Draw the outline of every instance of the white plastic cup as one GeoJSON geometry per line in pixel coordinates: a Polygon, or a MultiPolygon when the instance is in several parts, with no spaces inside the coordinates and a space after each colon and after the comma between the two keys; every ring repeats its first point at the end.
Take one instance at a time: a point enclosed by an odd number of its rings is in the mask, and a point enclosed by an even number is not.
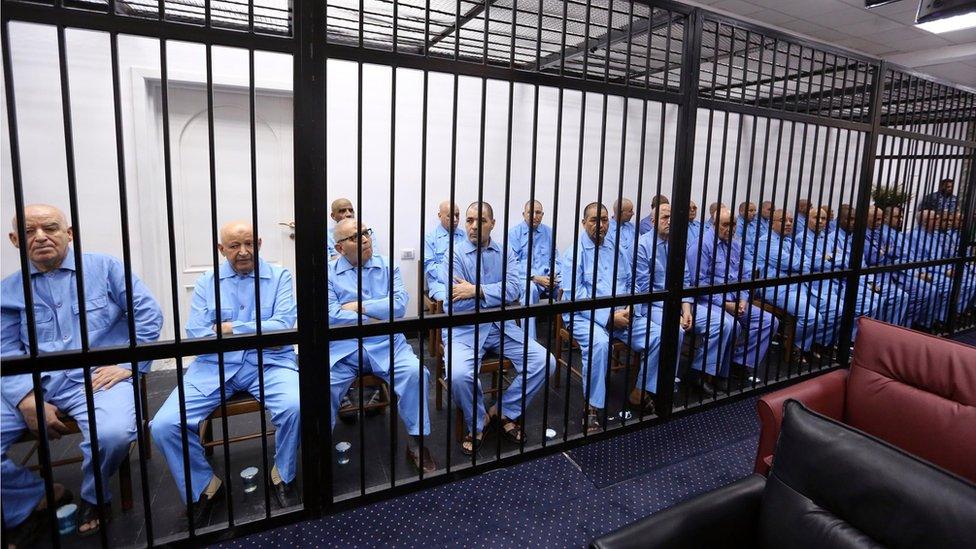
{"type": "Polygon", "coordinates": [[[245,493],[252,493],[256,491],[258,486],[258,482],[257,479],[259,471],[257,467],[249,466],[242,470],[240,474],[242,481],[245,493]]]}
{"type": "Polygon", "coordinates": [[[351,445],[348,441],[344,441],[337,443],[335,448],[337,453],[337,463],[340,465],[344,465],[350,463],[350,451],[351,445]]]}
{"type": "Polygon", "coordinates": [[[69,504],[61,506],[57,511],[56,514],[60,536],[66,536],[74,533],[77,526],[77,510],[78,508],[76,504],[69,504]]]}

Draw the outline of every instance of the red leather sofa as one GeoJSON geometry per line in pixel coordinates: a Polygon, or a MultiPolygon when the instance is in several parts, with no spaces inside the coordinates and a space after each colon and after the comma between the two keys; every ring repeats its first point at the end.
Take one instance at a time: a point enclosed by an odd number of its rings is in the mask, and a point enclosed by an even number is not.
{"type": "Polygon", "coordinates": [[[784,402],[794,398],[813,410],[877,437],[960,476],[976,483],[976,348],[867,318],[860,318],[851,368],[831,372],[762,397],[758,403],[761,431],[755,466],[756,473],[766,474],[770,467],[783,416],[784,402]]]}

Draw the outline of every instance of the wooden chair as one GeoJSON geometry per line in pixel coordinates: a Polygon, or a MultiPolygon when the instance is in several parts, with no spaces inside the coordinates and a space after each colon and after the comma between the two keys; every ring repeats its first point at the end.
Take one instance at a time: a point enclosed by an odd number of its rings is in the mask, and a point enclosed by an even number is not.
{"type": "MultiPolygon", "coordinates": [[[[260,404],[249,392],[237,392],[226,401],[227,417],[256,413],[264,413],[260,404]]],[[[201,424],[199,434],[201,443],[205,450],[205,455],[212,456],[215,447],[223,445],[223,438],[214,439],[214,433],[213,422],[223,417],[221,407],[217,406],[214,410],[201,424]]],[[[382,395],[380,402],[365,405],[365,410],[384,409],[390,405],[391,400],[388,385],[380,377],[370,374],[365,374],[353,382],[352,387],[358,387],[361,382],[366,387],[377,387],[382,395]]],[[[261,431],[227,438],[228,444],[250,440],[261,437],[261,431]]],[[[355,403],[339,408],[338,413],[356,412],[359,408],[355,403]]],[[[273,427],[269,427],[266,431],[266,436],[271,436],[275,431],[273,427]]],[[[224,437],[228,436],[225,432],[224,437]]]]}
{"type": "Polygon", "coordinates": [[[763,310],[770,313],[778,319],[780,324],[780,332],[784,353],[784,361],[787,365],[790,364],[793,357],[796,327],[796,319],[788,312],[763,299],[755,298],[752,302],[753,305],[759,307],[763,310]]]}
{"type": "MultiPolygon", "coordinates": [[[[131,465],[131,450],[137,446],[137,440],[130,444],[129,451],[120,464],[117,475],[119,482],[120,495],[122,511],[132,510],[133,504],[131,465]]],[[[147,443],[147,448],[151,448],[148,413],[148,398],[147,379],[144,375],[140,380],[140,402],[143,418],[140,426],[144,439],[147,443]]],[[[17,442],[33,442],[32,446],[21,461],[21,465],[33,471],[41,471],[41,463],[27,465],[37,451],[40,443],[37,437],[31,431],[26,431],[17,442]]],[[[59,414],[59,418],[69,430],[65,435],[82,434],[80,427],[74,419],[67,415],[59,414]]],[[[79,455],[51,462],[51,468],[83,462],[83,456],[79,455]]],[[[146,460],[151,458],[151,450],[147,450],[146,460]]]]}
{"type": "MultiPolygon", "coordinates": [[[[554,353],[557,365],[554,384],[557,388],[561,386],[561,367],[564,367],[582,381],[582,374],[581,370],[572,365],[572,351],[581,347],[564,325],[561,314],[556,314],[553,320],[556,335],[554,353]],[[563,358],[564,352],[568,353],[569,357],[563,358]]],[[[629,347],[624,341],[615,338],[611,342],[611,364],[610,369],[612,373],[620,370],[629,369],[635,373],[633,382],[636,383],[637,373],[640,367],[640,354],[629,347]],[[630,360],[623,359],[629,355],[630,360]]]]}
{"type": "MultiPolygon", "coordinates": [[[[443,410],[444,392],[448,386],[443,342],[440,329],[428,331],[428,342],[431,356],[435,358],[435,386],[436,410],[443,410]]],[[[514,367],[510,360],[493,355],[487,355],[482,359],[479,369],[479,376],[487,374],[491,376],[491,383],[489,388],[484,390],[484,394],[497,398],[502,393],[506,374],[514,370],[514,367]]],[[[463,414],[459,407],[456,407],[454,416],[455,432],[458,441],[463,437],[465,430],[463,414]]],[[[432,300],[425,295],[425,302],[428,307],[428,312],[435,314],[443,313],[443,302],[432,300]]]]}

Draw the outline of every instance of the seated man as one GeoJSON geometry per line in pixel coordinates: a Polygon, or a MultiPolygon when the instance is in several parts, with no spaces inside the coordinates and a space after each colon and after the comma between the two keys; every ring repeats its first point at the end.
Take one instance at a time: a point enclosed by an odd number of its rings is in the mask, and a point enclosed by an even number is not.
{"type": "MultiPolygon", "coordinates": [[[[361,340],[347,339],[330,342],[329,357],[331,377],[331,422],[333,429],[340,400],[360,373],[377,375],[389,384],[392,376],[397,399],[399,414],[408,434],[407,455],[415,467],[425,473],[433,473],[437,467],[429,451],[429,446],[425,446],[421,456],[419,440],[422,428],[424,437],[430,435],[430,424],[426,406],[424,406],[422,423],[418,409],[424,401],[429,376],[402,333],[397,333],[393,339],[393,361],[390,365],[390,337],[386,335],[368,337],[361,340]]],[[[409,297],[401,279],[399,267],[393,265],[382,255],[373,253],[370,236],[372,231],[354,219],[343,219],[335,227],[336,243],[341,257],[329,263],[329,317],[331,326],[351,325],[372,320],[389,321],[391,304],[394,318],[402,318],[405,314],[409,297]],[[389,289],[392,278],[392,297],[389,289]],[[359,278],[363,283],[360,293],[359,278]]]]}
{"type": "MultiPolygon", "coordinates": [[[[59,484],[54,484],[56,502],[46,502],[44,480],[10,459],[6,452],[28,430],[37,435],[40,428],[46,429],[49,438],[56,439],[68,431],[58,415],[65,414],[75,420],[82,434],[83,472],[78,528],[81,535],[91,535],[99,530],[86,389],[83,369],[74,368],[41,373],[43,410],[37,410],[31,374],[3,377],[0,428],[2,432],[2,504],[4,527],[12,545],[29,547],[47,515],[35,511],[69,502],[73,495],[59,484]]],[[[30,280],[38,352],[43,353],[81,349],[81,339],[75,256],[72,246],[73,232],[61,210],[49,205],[34,204],[24,207],[25,243],[20,242],[15,218],[9,239],[17,249],[24,243],[30,266],[30,280]]],[[[135,406],[131,376],[133,372],[129,365],[108,365],[91,369],[92,390],[99,456],[96,461],[100,471],[106,518],[111,517],[109,479],[114,475],[136,437],[135,406]]],[[[129,344],[125,268],[115,257],[87,252],[81,256],[89,348],[129,344]]],[[[22,273],[18,271],[2,280],[2,357],[7,358],[29,354],[30,348],[22,273]]],[[[136,342],[156,341],[162,326],[162,315],[158,304],[143,283],[133,275],[132,292],[136,342]]],[[[139,363],[138,374],[149,373],[151,361],[139,363]]]]}
{"type": "MultiPolygon", "coordinates": [[[[583,428],[589,435],[601,430],[600,415],[606,404],[606,381],[610,357],[611,338],[617,338],[628,343],[631,349],[639,353],[645,351],[642,369],[653,394],[656,389],[657,356],[660,343],[660,326],[648,322],[641,310],[626,306],[612,310],[608,308],[594,310],[586,309],[563,314],[563,322],[573,338],[580,345],[582,363],[584,410],[582,420],[583,428]]],[[[581,223],[585,233],[580,237],[574,265],[574,251],[568,250],[564,253],[562,270],[575,284],[568,298],[571,302],[631,292],[631,268],[622,268],[626,262],[622,252],[608,236],[609,218],[606,207],[595,202],[586,205],[581,223]],[[614,279],[614,264],[616,260],[619,266],[614,279]]],[[[654,412],[653,398],[641,398],[633,404],[650,413],[654,412]]]]}
{"type": "MultiPolygon", "coordinates": [[[[234,221],[221,226],[218,250],[225,259],[217,272],[207,271],[197,280],[186,325],[188,338],[213,337],[218,330],[225,336],[256,333],[258,312],[255,305],[255,283],[259,284],[262,332],[291,329],[295,323],[297,311],[293,295],[291,274],[283,267],[255,260],[254,253],[262,241],[254,242],[252,225],[244,221],[234,221]],[[215,277],[220,286],[218,313],[215,277]]],[[[199,355],[187,368],[183,376],[189,466],[190,470],[185,472],[183,456],[183,435],[178,388],[174,389],[150,423],[153,440],[164,456],[180,495],[192,516],[195,527],[199,527],[216,501],[221,498],[222,482],[214,473],[204,454],[197,428],[221,403],[220,381],[217,354],[199,355]],[[187,501],[186,477],[189,477],[189,501],[187,501]]],[[[299,378],[293,346],[283,346],[262,350],[264,403],[275,427],[275,465],[271,473],[274,495],[282,508],[298,505],[298,491],[295,481],[297,452],[300,436],[299,378]]],[[[259,352],[256,348],[223,353],[224,377],[223,398],[228,399],[238,392],[246,392],[260,399],[261,383],[258,370],[259,352]]]]}
{"type": "MultiPolygon", "coordinates": [[[[864,255],[870,266],[904,263],[911,261],[911,252],[908,239],[902,230],[902,217],[901,208],[890,207],[887,216],[884,211],[872,205],[869,209],[865,248],[873,253],[864,255]]],[[[926,328],[931,328],[949,297],[933,284],[930,276],[921,269],[904,269],[879,278],[884,282],[892,282],[908,296],[908,311],[904,322],[909,328],[916,325],[926,328]]]]}
{"type": "MultiPolygon", "coordinates": [[[[831,236],[827,227],[828,215],[826,207],[812,207],[808,210],[806,235],[802,242],[803,252],[812,272],[832,271],[838,268],[838,264],[843,261],[843,257],[834,246],[835,240],[831,236]]],[[[829,333],[824,338],[825,344],[836,343],[840,322],[840,318],[844,305],[844,286],[842,278],[814,280],[810,282],[810,303],[820,311],[821,317],[825,323],[824,330],[829,333]]],[[[871,301],[865,302],[862,295],[859,294],[857,304],[861,306],[855,310],[855,316],[872,316],[876,310],[871,301]]]]}
{"type": "Polygon", "coordinates": [[[640,235],[653,231],[655,225],[654,212],[659,205],[664,204],[669,204],[669,198],[663,195],[656,195],[651,199],[650,206],[651,209],[649,214],[640,221],[639,230],[640,235]]]}
{"type": "MultiPolygon", "coordinates": [[[[703,318],[711,308],[711,318],[721,318],[722,333],[728,333],[727,339],[735,349],[730,358],[731,362],[744,366],[752,380],[757,382],[765,378],[762,369],[771,338],[778,328],[778,321],[773,315],[750,303],[747,289],[701,296],[698,300],[696,319],[703,318]]],[[[753,274],[742,263],[741,242],[733,236],[731,214],[727,208],[722,208],[714,234],[710,231],[706,233],[699,253],[696,242],[689,242],[687,251],[688,269],[695,286],[712,286],[750,280],[753,274]]],[[[713,361],[720,368],[726,368],[728,360],[713,361]]],[[[725,353],[728,345],[720,345],[717,352],[725,353]]],[[[715,375],[715,369],[710,373],[706,367],[706,374],[715,375]]]]}
{"type": "Polygon", "coordinates": [[[634,206],[631,200],[624,198],[614,202],[614,213],[609,226],[607,236],[612,239],[617,240],[619,231],[619,246],[627,261],[626,265],[630,268],[633,266],[634,252],[634,248],[638,235],[637,227],[632,220],[634,216],[634,206]]]}
{"type": "MultiPolygon", "coordinates": [[[[907,320],[911,296],[901,290],[892,277],[891,273],[864,274],[859,281],[857,311],[874,309],[874,318],[894,324],[909,326],[907,320]]],[[[835,249],[840,258],[839,267],[843,269],[850,268],[851,241],[856,220],[855,212],[849,204],[842,204],[839,211],[837,229],[834,235],[835,249]]],[[[884,262],[883,239],[873,237],[881,223],[880,210],[872,205],[868,209],[867,230],[862,265],[866,267],[880,264],[884,262]]]]}
{"type": "MultiPolygon", "coordinates": [[[[702,391],[709,395],[715,394],[714,376],[727,377],[727,365],[723,365],[723,356],[733,335],[732,319],[710,311],[707,306],[693,308],[694,298],[683,299],[678,335],[678,347],[680,351],[685,332],[694,328],[694,333],[705,338],[695,349],[695,355],[691,361],[691,366],[702,373],[702,391]]],[[[670,232],[671,210],[669,205],[662,205],[657,212],[657,227],[655,232],[642,236],[639,243],[638,292],[664,291],[668,257],[670,246],[670,232]]],[[[653,324],[663,328],[663,302],[654,300],[645,311],[653,324]]],[[[656,387],[656,366],[659,362],[655,345],[653,354],[649,349],[647,361],[654,369],[654,383],[649,379],[643,389],[652,393],[656,387]]],[[[686,257],[684,277],[684,287],[690,287],[693,274],[687,261],[695,261],[690,257],[686,257]]],[[[698,242],[689,243],[688,249],[696,256],[698,242]]]]}
{"type": "Polygon", "coordinates": [[[692,200],[689,205],[687,241],[688,243],[695,242],[697,243],[700,239],[700,235],[702,230],[702,223],[698,218],[698,205],[692,200]]]}
{"type": "MultiPolygon", "coordinates": [[[[331,209],[330,216],[336,224],[344,219],[349,219],[354,218],[356,214],[355,209],[349,199],[343,197],[335,200],[331,203],[331,209]]],[[[334,229],[327,231],[327,250],[330,261],[335,260],[339,255],[335,247],[334,229]]],[[[381,249],[378,238],[373,237],[374,246],[377,250],[381,249]]]]}
{"type": "Polygon", "coordinates": [[[929,194],[924,197],[919,207],[920,210],[931,210],[938,213],[951,212],[958,212],[957,208],[959,200],[953,193],[954,189],[954,179],[951,177],[946,177],[941,180],[939,184],[939,190],[929,194]]]}
{"type": "MultiPolygon", "coordinates": [[[[811,355],[816,359],[820,358],[811,350],[814,343],[828,345],[832,337],[832,326],[810,301],[810,292],[808,283],[794,283],[765,288],[763,292],[765,299],[796,318],[796,341],[801,352],[796,354],[801,365],[807,362],[805,355],[811,355]]],[[[809,273],[811,269],[799,244],[794,242],[792,217],[782,209],[777,209],[773,215],[770,233],[762,237],[759,242],[759,254],[757,258],[757,267],[765,278],[772,278],[792,276],[809,273]]]]}
{"type": "MultiPolygon", "coordinates": [[[[528,440],[518,420],[555,365],[555,359],[533,338],[524,343],[523,331],[513,320],[504,323],[504,358],[509,359],[518,373],[492,409],[486,412],[478,374],[482,358],[487,351],[501,352],[503,339],[501,321],[479,324],[475,343],[475,325],[455,327],[442,332],[445,348],[445,361],[451,374],[453,398],[463,412],[465,428],[469,431],[461,443],[462,452],[469,456],[477,451],[483,438],[483,432],[489,421],[499,421],[503,435],[513,442],[522,443],[528,440]],[[525,390],[525,403],[521,400],[525,390]]],[[[499,244],[490,237],[495,224],[493,209],[488,202],[474,202],[467,208],[465,217],[466,239],[457,243],[454,250],[453,279],[448,285],[452,301],[444,307],[450,313],[476,310],[475,299],[482,309],[499,307],[503,302],[512,303],[520,296],[520,284],[517,261],[514,252],[504,253],[499,244]],[[503,262],[507,262],[506,277],[502,279],[503,262]]],[[[446,266],[442,276],[447,279],[446,266]]]]}
{"type": "Polygon", "coordinates": [[[802,244],[801,241],[805,237],[807,228],[807,216],[811,206],[810,201],[803,198],[797,200],[796,211],[793,230],[794,238],[798,244],[802,244]]]}
{"type": "Polygon", "coordinates": [[[741,242],[741,251],[740,259],[742,259],[743,269],[749,273],[750,277],[754,267],[754,250],[759,237],[762,233],[761,224],[762,218],[756,214],[758,211],[755,203],[743,201],[739,204],[734,237],[741,242]]]}
{"type": "Polygon", "coordinates": [[[438,213],[439,224],[425,236],[424,247],[424,271],[427,287],[427,294],[431,300],[444,302],[447,297],[446,281],[440,278],[440,266],[448,260],[449,250],[452,243],[457,243],[465,238],[464,231],[458,227],[459,219],[458,205],[443,200],[439,206],[438,213]]]}
{"type": "MultiPolygon", "coordinates": [[[[943,259],[954,255],[946,256],[943,241],[946,237],[938,230],[941,220],[938,214],[931,210],[921,210],[917,216],[916,226],[909,235],[908,240],[909,253],[913,261],[923,261],[943,259]]],[[[935,266],[921,270],[928,276],[926,280],[938,288],[942,306],[935,311],[936,317],[939,321],[945,321],[952,290],[953,280],[953,271],[951,266],[935,266]]],[[[961,314],[968,306],[976,294],[976,288],[970,281],[963,279],[956,303],[956,311],[961,314]]]]}
{"type": "MultiPolygon", "coordinates": [[[[558,257],[558,252],[555,248],[553,235],[550,227],[542,223],[544,212],[541,201],[526,201],[523,212],[524,221],[518,224],[509,231],[509,246],[518,261],[521,294],[523,303],[527,305],[539,303],[541,299],[548,298],[559,286],[558,265],[554,258],[558,257]],[[526,294],[525,282],[527,274],[532,279],[526,294]]],[[[536,339],[536,318],[528,318],[528,334],[531,339],[536,339]]]]}

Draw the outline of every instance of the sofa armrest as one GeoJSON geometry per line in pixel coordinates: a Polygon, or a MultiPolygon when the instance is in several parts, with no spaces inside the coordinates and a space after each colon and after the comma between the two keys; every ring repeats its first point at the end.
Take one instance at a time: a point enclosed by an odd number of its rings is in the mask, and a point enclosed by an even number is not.
{"type": "Polygon", "coordinates": [[[757,411],[760,419],[761,429],[755,465],[755,472],[764,476],[768,473],[779,434],[786,400],[793,399],[800,401],[808,408],[838,421],[843,421],[844,407],[848,369],[840,369],[808,380],[761,397],[757,404],[757,411]]]}
{"type": "Polygon", "coordinates": [[[753,474],[732,484],[698,496],[594,540],[590,544],[591,549],[617,549],[665,547],[686,547],[693,548],[718,546],[735,547],[755,546],[762,495],[766,480],[763,476],[753,474]]]}

